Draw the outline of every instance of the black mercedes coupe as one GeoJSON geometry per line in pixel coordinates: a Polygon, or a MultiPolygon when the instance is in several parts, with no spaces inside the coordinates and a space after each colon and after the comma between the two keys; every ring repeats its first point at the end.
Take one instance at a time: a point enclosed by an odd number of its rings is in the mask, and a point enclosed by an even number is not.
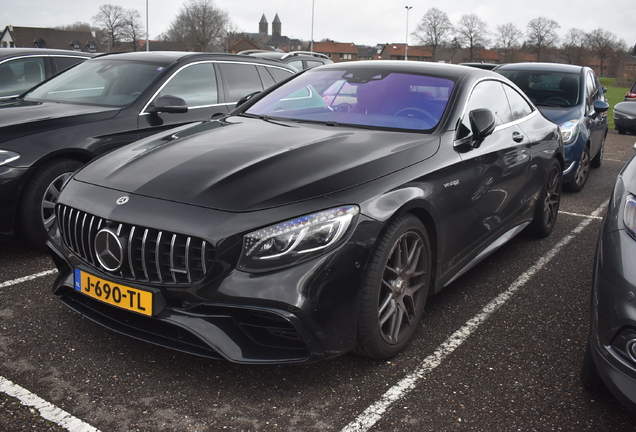
{"type": "Polygon", "coordinates": [[[557,219],[564,159],[562,139],[558,126],[546,119],[517,87],[499,74],[470,67],[415,62],[369,61],[333,64],[305,71],[247,100],[225,117],[161,133],[116,150],[87,165],[67,181],[56,205],[56,229],[48,244],[60,273],[52,289],[69,308],[113,330],[152,343],[190,353],[242,363],[314,362],[352,351],[381,360],[401,353],[416,333],[428,297],[442,289],[525,228],[541,238],[550,234],[557,219]]]}

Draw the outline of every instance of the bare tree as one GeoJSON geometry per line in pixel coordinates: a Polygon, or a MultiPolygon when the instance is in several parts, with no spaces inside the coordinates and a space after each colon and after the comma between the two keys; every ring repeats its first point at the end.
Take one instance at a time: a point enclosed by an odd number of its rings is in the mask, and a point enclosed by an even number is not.
{"type": "Polygon", "coordinates": [[[93,18],[94,23],[100,30],[103,35],[103,40],[108,48],[108,53],[118,45],[121,38],[124,25],[124,17],[125,13],[123,7],[116,5],[107,4],[100,6],[99,11],[93,18]]]}
{"type": "Polygon", "coordinates": [[[198,51],[204,51],[211,42],[217,41],[222,37],[229,22],[229,16],[227,12],[215,6],[212,0],[188,0],[181,8],[180,12],[172,22],[167,34],[169,40],[182,43],[184,47],[198,51]]]}
{"type": "Polygon", "coordinates": [[[142,22],[140,13],[134,9],[129,9],[124,11],[122,20],[123,22],[123,26],[120,33],[121,39],[132,47],[133,51],[137,51],[139,47],[138,41],[145,38],[145,28],[142,22]]]}
{"type": "Polygon", "coordinates": [[[496,47],[502,51],[504,55],[503,62],[510,62],[514,61],[514,56],[515,52],[519,47],[519,42],[523,36],[523,32],[512,23],[502,24],[497,26],[496,47]]]}
{"type": "Polygon", "coordinates": [[[530,45],[537,56],[537,61],[542,61],[548,48],[554,47],[558,39],[557,30],[561,27],[556,21],[543,17],[532,19],[527,25],[528,32],[527,35],[527,43],[530,45]]]}
{"type": "Polygon", "coordinates": [[[438,50],[446,44],[449,38],[453,33],[453,27],[446,13],[436,8],[430,8],[423,17],[417,28],[412,35],[416,37],[419,41],[430,48],[433,54],[433,60],[436,60],[438,50]]]}
{"type": "Polygon", "coordinates": [[[584,31],[580,29],[573,28],[568,31],[561,46],[561,53],[564,59],[570,64],[582,65],[586,63],[587,56],[586,41],[586,35],[584,31]]]}
{"type": "Polygon", "coordinates": [[[604,65],[608,62],[611,57],[615,55],[616,51],[624,50],[621,43],[613,33],[599,28],[599,29],[594,30],[586,35],[586,44],[591,51],[594,52],[597,57],[600,61],[600,76],[604,76],[604,65]]]}
{"type": "Polygon", "coordinates": [[[476,57],[476,50],[479,48],[484,46],[489,43],[488,34],[488,24],[473,13],[474,14],[466,14],[462,16],[456,29],[460,43],[467,47],[469,51],[469,56],[468,61],[474,61],[476,57]]]}

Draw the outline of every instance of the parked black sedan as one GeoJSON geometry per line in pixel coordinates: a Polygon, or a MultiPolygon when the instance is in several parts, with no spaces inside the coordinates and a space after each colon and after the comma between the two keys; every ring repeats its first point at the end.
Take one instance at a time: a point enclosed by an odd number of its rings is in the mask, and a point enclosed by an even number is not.
{"type": "Polygon", "coordinates": [[[94,56],[94,54],[79,51],[52,49],[26,48],[0,48],[0,100],[7,99],[18,96],[46,79],[94,56]]]}
{"type": "Polygon", "coordinates": [[[615,105],[613,111],[613,116],[615,128],[620,134],[626,134],[627,132],[636,133],[636,102],[631,101],[629,102],[620,102],[615,105]]]}
{"type": "Polygon", "coordinates": [[[589,389],[596,392],[602,391],[608,388],[615,397],[631,410],[636,411],[636,307],[635,303],[636,283],[636,268],[633,264],[636,253],[636,156],[633,156],[619,174],[603,222],[597,246],[591,298],[591,323],[581,377],[584,385],[589,389]]]}
{"type": "Polygon", "coordinates": [[[59,272],[53,290],[67,306],[100,324],[139,339],[191,353],[245,363],[312,362],[353,350],[375,358],[389,358],[403,350],[415,333],[429,295],[439,291],[526,227],[539,236],[548,236],[555,224],[559,206],[564,153],[559,128],[542,116],[523,94],[500,75],[482,70],[427,62],[345,62],[311,69],[245,103],[227,117],[145,139],[96,160],[71,177],[57,203],[57,230],[49,244],[59,272]]]}
{"type": "Polygon", "coordinates": [[[226,115],[241,97],[263,89],[292,75],[297,71],[285,64],[246,56],[169,52],[133,52],[98,56],[45,82],[25,95],[0,104],[0,234],[11,234],[15,228],[30,245],[44,247],[48,231],[55,219],[54,206],[62,184],[77,169],[94,157],[149,135],[195,121],[206,120],[215,115],[226,115]]]}
{"type": "Polygon", "coordinates": [[[545,116],[559,125],[563,136],[565,155],[564,187],[573,192],[578,192],[585,186],[591,167],[596,168],[601,166],[606,135],[608,130],[607,113],[609,106],[604,95],[605,90],[591,68],[572,65],[546,63],[518,63],[498,66],[495,70],[511,80],[532,100],[545,116]]]}

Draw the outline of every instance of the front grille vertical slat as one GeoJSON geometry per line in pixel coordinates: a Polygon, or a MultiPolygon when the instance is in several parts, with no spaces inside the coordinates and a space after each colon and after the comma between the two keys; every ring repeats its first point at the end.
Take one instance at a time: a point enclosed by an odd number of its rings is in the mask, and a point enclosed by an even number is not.
{"type": "Polygon", "coordinates": [[[134,235],[136,227],[134,226],[133,225],[130,231],[128,242],[128,252],[129,268],[133,279],[136,279],[134,260],[133,252],[134,248],[133,247],[133,243],[135,238],[134,235]]]}
{"type": "Polygon", "coordinates": [[[175,267],[174,259],[175,253],[175,243],[177,238],[177,234],[173,234],[170,245],[170,270],[173,280],[174,283],[177,283],[176,272],[174,271],[175,267]]]}
{"type": "Polygon", "coordinates": [[[160,256],[161,243],[162,231],[159,231],[157,235],[156,241],[155,254],[155,264],[158,277],[160,282],[163,282],[162,274],[160,266],[161,261],[160,256]]]}
{"type": "Polygon", "coordinates": [[[190,251],[191,237],[188,237],[186,242],[185,253],[185,268],[187,276],[188,283],[191,283],[192,279],[191,276],[189,259],[190,251]]]}
{"type": "Polygon", "coordinates": [[[147,228],[144,232],[142,240],[141,251],[141,255],[142,267],[145,278],[148,282],[150,280],[146,263],[146,243],[149,230],[147,228]]]}
{"type": "Polygon", "coordinates": [[[211,246],[204,240],[182,234],[170,232],[103,219],[97,216],[59,203],[56,210],[62,241],[76,256],[99,271],[110,274],[114,277],[141,282],[151,282],[169,286],[191,284],[199,282],[206,276],[214,261],[215,255],[211,246]],[[122,239],[127,239],[126,253],[127,257],[119,270],[115,272],[109,272],[100,266],[95,248],[95,239],[99,231],[109,226],[122,239]]]}

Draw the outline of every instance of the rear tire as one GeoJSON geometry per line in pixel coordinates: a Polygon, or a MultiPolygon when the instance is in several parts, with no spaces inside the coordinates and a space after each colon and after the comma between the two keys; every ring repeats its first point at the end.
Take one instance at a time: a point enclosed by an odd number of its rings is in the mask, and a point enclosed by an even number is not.
{"type": "Polygon", "coordinates": [[[604,153],[605,137],[604,137],[599,150],[595,156],[591,161],[591,167],[594,168],[600,168],[602,164],[602,161],[604,153]]]}
{"type": "Polygon", "coordinates": [[[84,164],[74,159],[62,158],[49,161],[39,168],[25,186],[22,194],[18,211],[17,229],[22,239],[30,246],[37,249],[44,250],[46,241],[48,237],[48,231],[54,224],[56,218],[54,208],[63,184],[73,173],[84,164]]]}
{"type": "Polygon", "coordinates": [[[553,160],[547,173],[546,178],[539,197],[535,206],[535,211],[534,218],[529,227],[532,234],[537,237],[547,237],[552,231],[555,225],[557,219],[560,202],[562,186],[562,169],[560,164],[557,160],[553,160]]]}
{"type": "Polygon", "coordinates": [[[403,215],[392,223],[381,240],[367,268],[363,284],[360,312],[358,322],[358,342],[356,351],[360,354],[379,359],[391,358],[401,352],[411,340],[422,318],[430,287],[432,263],[430,243],[426,230],[421,221],[412,215],[403,215]]]}

